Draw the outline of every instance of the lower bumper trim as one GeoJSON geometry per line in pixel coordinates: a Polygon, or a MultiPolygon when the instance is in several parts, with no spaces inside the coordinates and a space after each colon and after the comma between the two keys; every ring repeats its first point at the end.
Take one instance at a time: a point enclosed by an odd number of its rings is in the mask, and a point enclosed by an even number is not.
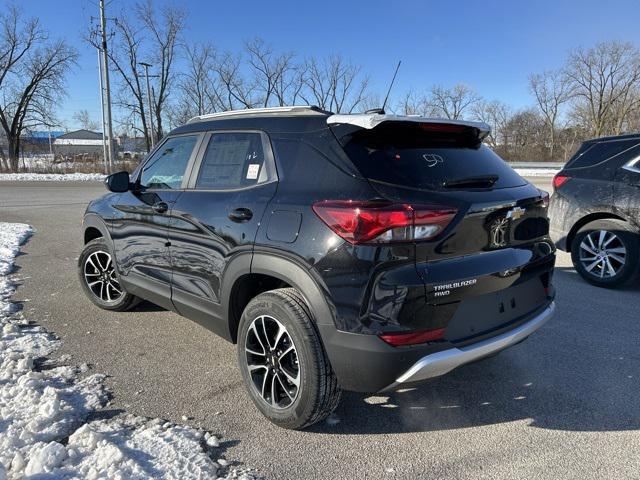
{"type": "Polygon", "coordinates": [[[496,336],[465,347],[448,349],[428,355],[420,359],[393,383],[381,391],[386,391],[401,387],[403,384],[417,382],[443,375],[462,365],[478,360],[498,352],[518,343],[525,339],[537,330],[553,316],[555,311],[555,302],[552,302],[548,307],[529,321],[509,331],[496,336]]]}

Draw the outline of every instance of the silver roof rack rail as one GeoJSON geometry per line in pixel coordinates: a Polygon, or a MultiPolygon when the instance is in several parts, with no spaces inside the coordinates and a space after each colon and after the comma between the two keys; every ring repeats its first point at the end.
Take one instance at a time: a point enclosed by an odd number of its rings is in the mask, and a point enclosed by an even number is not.
{"type": "Polygon", "coordinates": [[[244,109],[238,110],[232,110],[196,116],[188,120],[187,123],[191,123],[224,117],[238,116],[262,114],[277,113],[285,113],[309,111],[320,111],[317,107],[306,105],[298,105],[296,106],[273,107],[263,108],[244,109]]]}

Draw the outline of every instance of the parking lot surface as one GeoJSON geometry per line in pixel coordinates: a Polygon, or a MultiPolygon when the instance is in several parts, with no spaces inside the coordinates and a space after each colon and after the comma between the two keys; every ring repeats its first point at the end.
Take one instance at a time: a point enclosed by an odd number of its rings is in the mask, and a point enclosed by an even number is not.
{"type": "MultiPolygon", "coordinates": [[[[267,422],[255,409],[245,393],[235,359],[235,347],[190,321],[145,302],[130,313],[111,313],[98,309],[85,298],[78,283],[76,263],[81,247],[81,217],[87,202],[105,191],[99,183],[53,182],[0,182],[0,221],[29,223],[37,230],[17,260],[20,285],[13,299],[23,302],[25,315],[58,335],[64,342],[59,354],[70,354],[74,363],[88,363],[94,371],[110,375],[107,383],[115,396],[105,415],[123,411],[181,422],[182,415],[189,417],[188,422],[222,435],[226,458],[239,460],[269,478],[549,478],[640,478],[640,348],[640,286],[613,291],[597,289],[583,282],[574,271],[567,254],[559,253],[555,279],[557,290],[557,316],[525,342],[493,358],[457,370],[416,389],[376,396],[347,393],[331,421],[302,432],[283,431],[267,422]]],[[[537,185],[550,191],[550,179],[533,179],[537,185]]]]}

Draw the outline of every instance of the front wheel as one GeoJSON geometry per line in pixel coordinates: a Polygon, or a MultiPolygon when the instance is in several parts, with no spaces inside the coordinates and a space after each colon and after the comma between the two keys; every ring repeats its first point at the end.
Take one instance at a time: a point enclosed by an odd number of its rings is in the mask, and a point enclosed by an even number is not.
{"type": "Polygon", "coordinates": [[[252,400],[259,410],[273,423],[281,427],[291,429],[302,429],[326,418],[338,405],[341,393],[308,308],[303,298],[295,289],[285,288],[262,293],[251,300],[245,309],[240,321],[237,347],[238,359],[245,385],[252,400]]]}
{"type": "Polygon", "coordinates": [[[79,278],[85,293],[94,304],[105,310],[124,311],[131,309],[140,302],[139,298],[126,292],[120,283],[117,273],[115,263],[103,238],[97,238],[86,244],[79,257],[79,278]]]}
{"type": "Polygon", "coordinates": [[[571,250],[572,260],[577,272],[587,281],[597,286],[609,288],[617,287],[629,282],[637,276],[640,253],[638,234],[632,230],[626,222],[610,219],[591,222],[580,229],[573,240],[571,250]]]}

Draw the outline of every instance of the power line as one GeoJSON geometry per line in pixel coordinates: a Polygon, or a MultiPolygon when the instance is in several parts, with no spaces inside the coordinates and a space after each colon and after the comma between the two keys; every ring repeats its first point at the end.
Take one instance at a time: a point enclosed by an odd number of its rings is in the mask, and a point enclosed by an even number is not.
{"type": "Polygon", "coordinates": [[[102,137],[104,142],[105,132],[108,138],[107,149],[109,156],[107,164],[109,172],[112,169],[114,161],[113,126],[111,119],[111,87],[109,83],[109,56],[107,50],[107,37],[106,26],[107,22],[104,10],[104,0],[100,0],[100,33],[102,49],[102,72],[104,84],[104,122],[106,127],[103,131],[102,137]]]}

